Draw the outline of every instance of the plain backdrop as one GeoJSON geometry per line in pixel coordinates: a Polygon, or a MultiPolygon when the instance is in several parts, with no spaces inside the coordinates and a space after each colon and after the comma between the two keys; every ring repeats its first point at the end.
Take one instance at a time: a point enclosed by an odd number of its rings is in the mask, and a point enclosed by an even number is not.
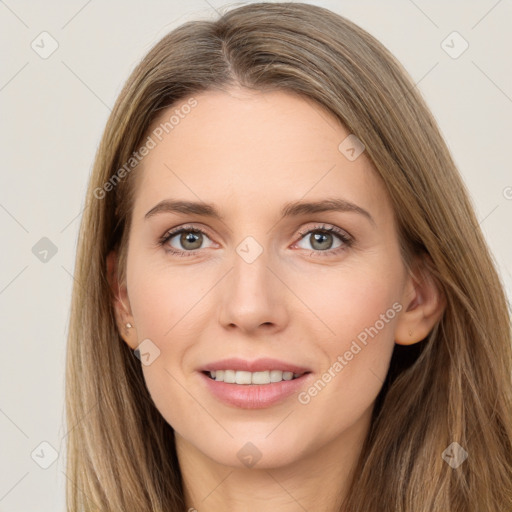
{"type": "MultiPolygon", "coordinates": [[[[242,5],[214,0],[170,1],[121,1],[75,0],[66,2],[9,0],[0,3],[0,40],[2,51],[0,82],[1,144],[0,222],[2,237],[0,268],[1,347],[0,372],[0,512],[40,512],[64,510],[66,428],[64,410],[64,382],[65,354],[76,243],[86,186],[102,131],[116,98],[134,66],[158,40],[175,27],[191,19],[213,19],[230,5],[242,5]]],[[[512,176],[510,163],[512,104],[512,4],[508,1],[436,1],[418,0],[358,1],[313,1],[354,21],[381,41],[404,65],[431,108],[469,190],[479,219],[510,297],[512,288],[512,239],[510,226],[512,214],[512,176]]]]}

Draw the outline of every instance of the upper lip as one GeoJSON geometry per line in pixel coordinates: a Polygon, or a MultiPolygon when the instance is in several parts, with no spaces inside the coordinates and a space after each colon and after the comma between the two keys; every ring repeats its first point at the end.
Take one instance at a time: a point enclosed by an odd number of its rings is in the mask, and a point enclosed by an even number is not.
{"type": "Polygon", "coordinates": [[[291,372],[298,374],[302,374],[311,371],[307,368],[303,367],[283,361],[271,358],[262,358],[251,361],[238,358],[229,358],[210,363],[205,365],[200,371],[233,370],[237,370],[255,372],[270,370],[279,370],[291,372]]]}

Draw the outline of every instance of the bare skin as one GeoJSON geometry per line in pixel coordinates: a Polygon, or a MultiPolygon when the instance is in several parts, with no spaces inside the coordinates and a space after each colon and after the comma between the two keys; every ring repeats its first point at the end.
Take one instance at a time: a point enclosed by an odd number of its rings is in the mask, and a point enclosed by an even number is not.
{"type": "MultiPolygon", "coordinates": [[[[198,105],[144,158],[138,181],[129,240],[126,283],[114,283],[118,299],[115,304],[118,324],[126,342],[133,350],[147,338],[161,351],[151,364],[143,367],[145,381],[157,408],[176,433],[176,446],[186,490],[187,507],[202,511],[338,511],[369,428],[373,406],[386,376],[394,344],[412,344],[426,337],[443,311],[441,296],[431,279],[417,280],[407,273],[400,255],[393,208],[384,186],[364,152],[352,162],[337,147],[350,133],[327,112],[310,101],[286,92],[256,92],[232,88],[229,93],[208,91],[194,96],[198,105]],[[309,368],[300,399],[297,393],[270,407],[247,409],[224,403],[207,389],[200,367],[229,356],[252,360],[268,356],[309,368]],[[284,203],[322,201],[328,198],[341,198],[368,212],[371,217],[357,211],[327,211],[280,218],[284,203]],[[164,211],[145,217],[159,202],[170,198],[216,204],[223,220],[197,214],[164,211]],[[262,457],[251,467],[237,455],[250,441],[262,457]],[[370,325],[379,329],[351,358],[344,356],[370,325]],[[186,225],[205,234],[175,235],[160,246],[159,241],[169,230],[186,225]],[[331,380],[318,391],[307,391],[330,369],[331,380]],[[263,251],[249,264],[241,255],[240,248],[263,251]],[[340,371],[332,368],[340,355],[345,363],[340,371]],[[169,251],[188,253],[184,258],[169,251]],[[353,241],[344,242],[339,233],[353,241]],[[244,245],[250,235],[252,245],[244,245]]],[[[155,121],[154,126],[167,119],[175,106],[155,121]]],[[[109,263],[113,269],[117,258],[112,252],[109,263]]]]}

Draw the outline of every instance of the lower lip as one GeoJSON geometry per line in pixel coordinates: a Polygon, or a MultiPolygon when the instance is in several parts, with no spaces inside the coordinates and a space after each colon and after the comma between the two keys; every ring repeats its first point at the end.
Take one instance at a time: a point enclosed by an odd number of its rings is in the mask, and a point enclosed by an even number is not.
{"type": "Polygon", "coordinates": [[[305,374],[295,379],[273,383],[260,385],[241,385],[216,381],[200,371],[200,374],[211,393],[222,401],[228,404],[239,408],[250,409],[262,409],[279,403],[297,392],[305,386],[306,382],[312,374],[311,373],[305,374]]]}

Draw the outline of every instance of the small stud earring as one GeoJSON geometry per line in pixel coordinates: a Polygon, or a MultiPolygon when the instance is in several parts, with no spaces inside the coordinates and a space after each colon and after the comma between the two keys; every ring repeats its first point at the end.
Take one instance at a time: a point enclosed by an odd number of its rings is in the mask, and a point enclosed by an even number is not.
{"type": "Polygon", "coordinates": [[[126,327],[129,329],[133,327],[132,326],[131,323],[126,323],[126,327]]]}

